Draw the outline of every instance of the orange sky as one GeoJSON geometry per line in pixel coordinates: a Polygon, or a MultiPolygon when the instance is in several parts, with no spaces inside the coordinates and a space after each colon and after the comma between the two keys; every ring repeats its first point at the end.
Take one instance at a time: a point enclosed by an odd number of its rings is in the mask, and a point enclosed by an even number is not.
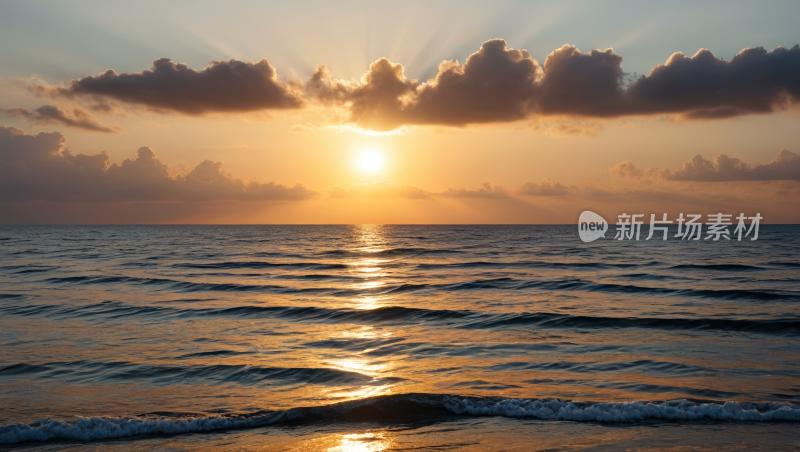
{"type": "MultiPolygon", "coordinates": [[[[572,223],[585,208],[613,218],[620,213],[762,213],[767,224],[800,222],[800,113],[797,109],[800,49],[786,40],[761,50],[756,47],[784,38],[784,26],[759,29],[763,37],[736,49],[701,51],[703,35],[694,36],[694,48],[688,48],[679,33],[661,30],[653,52],[623,39],[609,39],[607,27],[597,27],[598,45],[618,42],[633,55],[633,61],[621,50],[556,44],[547,52],[525,46],[534,36],[513,41],[524,27],[503,14],[488,20],[504,40],[490,33],[475,44],[477,31],[451,30],[438,37],[434,53],[398,51],[396,19],[385,30],[371,29],[368,62],[357,72],[342,54],[323,62],[312,41],[292,44],[292,49],[243,58],[232,41],[224,45],[199,42],[193,49],[209,49],[211,63],[181,65],[181,50],[196,61],[198,55],[171,44],[178,55],[152,50],[150,59],[112,57],[102,65],[106,49],[87,47],[80,57],[46,67],[37,62],[52,56],[32,45],[23,60],[5,39],[0,59],[19,63],[16,72],[4,68],[0,84],[0,190],[0,223],[572,223]],[[381,161],[378,169],[366,170],[358,163],[366,152],[381,161]],[[313,67],[331,60],[344,65],[313,67]],[[276,60],[297,66],[275,67],[276,60]]],[[[86,39],[81,33],[101,35],[109,29],[79,32],[77,18],[66,17],[67,39],[86,39]]],[[[638,18],[623,25],[645,36],[638,18]]],[[[358,41],[342,26],[339,38],[358,41]]],[[[542,42],[558,39],[541,31],[542,42]]]]}

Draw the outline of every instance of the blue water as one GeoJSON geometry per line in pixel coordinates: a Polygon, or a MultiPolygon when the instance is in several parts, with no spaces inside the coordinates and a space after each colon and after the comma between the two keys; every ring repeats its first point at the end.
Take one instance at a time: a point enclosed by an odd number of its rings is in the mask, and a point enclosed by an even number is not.
{"type": "Polygon", "coordinates": [[[477,427],[464,419],[514,419],[524,421],[635,426],[677,422],[689,431],[700,422],[770,425],[777,432],[797,432],[800,407],[800,226],[762,225],[758,241],[580,241],[575,226],[364,226],[0,226],[0,427],[0,445],[28,442],[105,441],[122,437],[138,442],[173,434],[261,430],[273,434],[288,423],[334,426],[340,436],[349,422],[377,422],[384,426],[408,421],[445,422],[492,437],[491,427],[477,427]]]}

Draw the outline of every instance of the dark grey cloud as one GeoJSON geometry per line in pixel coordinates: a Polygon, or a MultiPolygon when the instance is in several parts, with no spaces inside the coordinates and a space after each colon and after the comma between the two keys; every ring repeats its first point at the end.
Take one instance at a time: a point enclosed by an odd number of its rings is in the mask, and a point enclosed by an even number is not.
{"type": "Polygon", "coordinates": [[[170,110],[185,114],[196,115],[213,112],[243,112],[267,109],[281,109],[300,108],[302,100],[292,87],[279,79],[274,69],[265,58],[257,62],[227,61],[212,61],[203,69],[195,70],[182,63],[174,63],[170,58],[161,58],[154,61],[152,68],[136,73],[118,73],[110,69],[96,76],[88,76],[71,81],[64,86],[31,85],[31,90],[43,96],[72,98],[83,96],[102,99],[107,98],[122,102],[163,110],[170,110]]]}
{"type": "Polygon", "coordinates": [[[447,61],[442,63],[435,78],[419,87],[415,101],[408,110],[408,114],[423,123],[457,124],[480,123],[517,120],[525,117],[530,107],[529,103],[536,92],[535,81],[542,71],[527,51],[508,48],[503,40],[496,39],[484,42],[479,51],[469,56],[464,64],[460,65],[455,61],[447,61]]]}
{"type": "Polygon", "coordinates": [[[424,83],[407,79],[400,64],[395,64],[384,58],[374,62],[359,82],[334,79],[327,67],[321,65],[306,84],[306,95],[325,102],[345,106],[349,112],[349,121],[361,127],[376,130],[389,130],[405,125],[435,124],[460,126],[468,124],[515,121],[535,115],[563,115],[599,118],[619,117],[628,115],[677,114],[686,119],[710,119],[769,112],[796,104],[800,98],[800,45],[788,49],[779,47],[769,52],[762,48],[744,49],[729,61],[717,58],[708,50],[702,49],[690,58],[679,52],[672,55],[665,64],[656,66],[649,75],[633,79],[622,70],[622,57],[609,49],[582,53],[575,46],[565,45],[549,54],[541,67],[526,50],[510,49],[503,39],[493,39],[486,42],[461,65],[456,61],[443,61],[434,78],[424,83]]]}
{"type": "Polygon", "coordinates": [[[58,124],[94,132],[109,133],[118,133],[122,131],[120,128],[112,126],[105,126],[99,123],[92,115],[81,109],[75,108],[69,113],[53,105],[44,105],[34,110],[30,110],[25,108],[13,108],[5,110],[7,115],[22,118],[33,124],[42,125],[51,125],[58,124]]]}
{"type": "Polygon", "coordinates": [[[800,45],[768,51],[761,47],[744,49],[729,61],[718,58],[709,50],[702,49],[690,57],[678,51],[646,75],[636,78],[622,71],[622,57],[611,49],[580,52],[575,46],[565,45],[549,54],[542,65],[525,50],[510,48],[502,38],[487,41],[462,64],[454,60],[441,63],[435,77],[425,82],[407,78],[402,65],[383,58],[374,61],[359,80],[335,79],[327,66],[319,65],[313,75],[304,82],[283,82],[269,62],[213,61],[202,70],[194,70],[165,58],[157,59],[150,70],[119,74],[112,70],[71,81],[64,86],[31,85],[31,89],[40,95],[73,98],[80,96],[89,97],[99,112],[113,108],[109,102],[121,102],[194,115],[212,112],[242,112],[266,109],[290,109],[312,104],[343,111],[341,115],[322,115],[366,129],[386,131],[409,125],[460,125],[515,121],[536,116],[565,116],[591,118],[607,118],[631,115],[671,114],[688,120],[711,119],[771,112],[794,105],[800,100],[800,45]]]}
{"type": "Polygon", "coordinates": [[[544,75],[536,85],[536,92],[530,112],[542,114],[560,114],[596,117],[618,116],[625,114],[623,85],[625,74],[622,70],[622,57],[608,48],[604,51],[594,50],[588,53],[581,53],[575,46],[565,45],[546,56],[543,69],[544,75]]]}
{"type": "Polygon", "coordinates": [[[327,66],[319,65],[314,73],[306,82],[305,91],[306,95],[328,106],[345,108],[348,112],[347,122],[353,123],[365,129],[378,130],[391,130],[409,122],[405,112],[408,100],[415,96],[419,85],[415,80],[407,80],[401,64],[394,64],[384,57],[372,63],[359,82],[351,82],[332,78],[330,70],[327,66]]]}
{"type": "Polygon", "coordinates": [[[486,42],[461,65],[456,61],[446,61],[440,64],[436,77],[423,84],[405,77],[403,66],[382,58],[372,63],[360,81],[353,82],[334,79],[326,66],[321,65],[305,85],[308,95],[324,102],[347,106],[350,121],[360,127],[375,130],[390,130],[404,125],[425,124],[459,125],[520,120],[527,115],[536,90],[535,80],[542,70],[527,51],[508,48],[504,40],[496,39],[486,42]]]}
{"type": "Polygon", "coordinates": [[[795,103],[800,99],[800,46],[796,45],[790,49],[779,47],[769,52],[760,47],[744,49],[729,61],[716,58],[710,50],[702,49],[690,58],[679,52],[672,55],[665,64],[655,67],[647,77],[641,77],[625,92],[629,105],[628,110],[635,113],[681,113],[692,119],[703,118],[714,119],[754,113],[768,113],[782,106],[795,103]]]}
{"type": "Polygon", "coordinates": [[[66,139],[59,131],[29,135],[18,129],[0,126],[0,201],[69,201],[92,202],[149,201],[280,200],[301,200],[316,197],[316,193],[300,185],[289,187],[273,183],[245,182],[223,171],[223,163],[206,160],[185,176],[171,177],[167,166],[161,162],[149,146],[140,147],[135,158],[112,164],[109,153],[105,151],[93,155],[77,154],[65,147],[66,139]]]}

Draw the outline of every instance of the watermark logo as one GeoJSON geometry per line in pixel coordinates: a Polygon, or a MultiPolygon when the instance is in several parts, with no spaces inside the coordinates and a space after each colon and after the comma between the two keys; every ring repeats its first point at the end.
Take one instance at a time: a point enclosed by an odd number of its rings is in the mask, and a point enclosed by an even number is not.
{"type": "Polygon", "coordinates": [[[585,211],[580,214],[579,221],[579,234],[582,241],[588,243],[605,236],[609,226],[603,217],[591,211],[585,211]]]}
{"type": "MultiPolygon", "coordinates": [[[[737,222],[733,232],[728,228],[734,226],[732,214],[717,213],[707,215],[707,223],[702,223],[702,214],[686,214],[682,213],[674,220],[669,219],[665,212],[660,219],[656,219],[656,214],[650,214],[649,233],[644,240],[658,239],[655,233],[660,233],[661,239],[665,241],[669,236],[669,225],[677,225],[677,233],[673,237],[683,240],[706,240],[719,241],[720,239],[731,240],[732,237],[738,241],[749,237],[752,242],[758,239],[760,221],[764,218],[758,213],[752,217],[747,216],[743,213],[736,217],[737,222]],[[704,238],[703,225],[707,228],[704,238]]],[[[579,218],[579,235],[582,241],[588,243],[604,237],[609,225],[602,216],[590,211],[583,211],[579,218]]],[[[631,214],[623,213],[617,217],[615,240],[639,240],[642,226],[647,224],[644,214],[631,214]]]]}

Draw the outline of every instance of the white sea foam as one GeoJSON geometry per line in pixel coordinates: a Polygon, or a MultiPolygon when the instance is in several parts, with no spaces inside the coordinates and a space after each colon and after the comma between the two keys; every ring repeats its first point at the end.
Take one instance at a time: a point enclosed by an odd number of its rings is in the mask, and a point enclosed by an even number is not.
{"type": "Polygon", "coordinates": [[[80,418],[72,424],[56,420],[46,419],[31,425],[19,424],[12,424],[0,428],[0,444],[12,444],[33,441],[46,441],[55,439],[85,441],[126,437],[140,435],[164,435],[250,427],[258,425],[258,420],[252,419],[229,419],[221,417],[203,417],[177,420],[169,419],[141,419],[93,417],[89,418],[80,418]]]}
{"type": "Polygon", "coordinates": [[[722,403],[696,403],[684,400],[661,402],[634,401],[630,402],[566,402],[553,399],[503,399],[424,394],[406,394],[354,401],[317,408],[296,408],[279,412],[270,412],[250,417],[202,417],[179,419],[144,419],[96,417],[79,419],[72,423],[49,419],[32,424],[12,424],[0,428],[0,444],[55,440],[67,440],[88,441],[144,435],[165,435],[258,427],[306,418],[310,413],[314,417],[337,418],[363,405],[374,405],[390,415],[394,401],[410,401],[419,405],[419,415],[432,408],[444,408],[455,414],[478,416],[497,416],[551,420],[589,421],[612,423],[629,423],[648,420],[685,421],[702,420],[739,421],[777,421],[800,422],[800,406],[783,403],[770,403],[754,404],[730,402],[722,403]]]}
{"type": "Polygon", "coordinates": [[[660,420],[699,420],[703,419],[731,421],[800,421],[800,406],[779,403],[757,404],[740,404],[735,402],[699,404],[684,400],[679,400],[659,403],[643,401],[594,403],[564,402],[554,399],[525,400],[517,399],[508,399],[497,401],[453,397],[444,404],[447,409],[457,414],[527,418],[618,423],[636,422],[649,419],[660,420]]]}

